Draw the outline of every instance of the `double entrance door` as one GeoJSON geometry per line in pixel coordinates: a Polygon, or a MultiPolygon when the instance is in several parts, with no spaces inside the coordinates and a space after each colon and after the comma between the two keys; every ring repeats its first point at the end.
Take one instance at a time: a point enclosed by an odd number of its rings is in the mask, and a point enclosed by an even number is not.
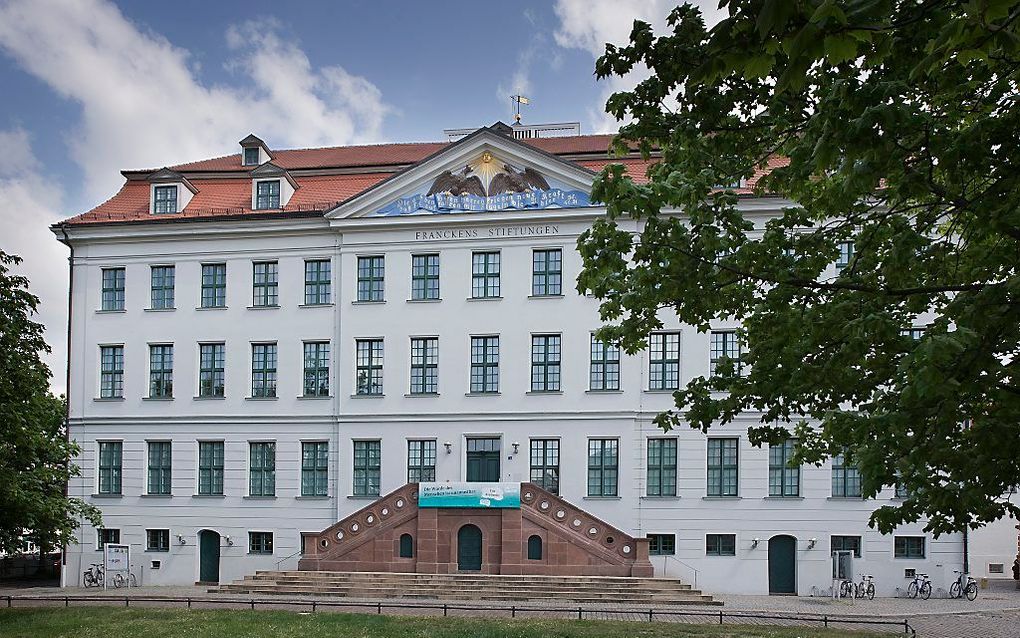
{"type": "Polygon", "coordinates": [[[467,482],[500,482],[500,466],[501,442],[499,438],[467,438],[466,477],[467,482]]]}

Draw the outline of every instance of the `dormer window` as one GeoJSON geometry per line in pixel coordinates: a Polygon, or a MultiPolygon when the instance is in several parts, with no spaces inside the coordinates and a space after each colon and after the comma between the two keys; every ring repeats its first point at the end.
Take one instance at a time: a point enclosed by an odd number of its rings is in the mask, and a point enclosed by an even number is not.
{"type": "Polygon", "coordinates": [[[248,166],[254,166],[259,164],[259,159],[260,151],[259,147],[248,147],[243,149],[243,165],[248,166]]]}
{"type": "Polygon", "coordinates": [[[154,186],[153,214],[172,214],[178,212],[178,189],[177,185],[154,186]]]}
{"type": "Polygon", "coordinates": [[[269,181],[259,181],[256,185],[256,210],[276,209],[280,208],[280,180],[273,180],[269,181]]]}

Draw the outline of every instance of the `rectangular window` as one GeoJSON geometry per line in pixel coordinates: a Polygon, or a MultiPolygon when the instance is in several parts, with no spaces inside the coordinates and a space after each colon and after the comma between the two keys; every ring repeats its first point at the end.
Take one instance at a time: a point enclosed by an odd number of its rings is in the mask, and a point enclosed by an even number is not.
{"type": "Polygon", "coordinates": [[[530,443],[530,481],[554,494],[559,494],[559,461],[560,441],[556,439],[533,439],[530,443]]]}
{"type": "Polygon", "coordinates": [[[860,498],[862,495],[860,474],[858,468],[854,466],[845,464],[844,455],[840,454],[833,457],[832,462],[832,497],[855,498],[860,498]]]}
{"type": "Polygon", "coordinates": [[[146,551],[155,552],[168,552],[170,543],[170,529],[146,529],[146,551]]]}
{"type": "Polygon", "coordinates": [[[278,306],[278,262],[253,262],[253,306],[260,307],[278,306]]]}
{"type": "Polygon", "coordinates": [[[470,393],[495,393],[499,391],[499,336],[487,336],[485,337],[471,337],[471,354],[470,393]]]}
{"type": "Polygon", "coordinates": [[[106,311],[117,311],[124,310],[125,306],[125,268],[106,268],[102,269],[102,285],[101,310],[106,311]]]}
{"type": "Polygon", "coordinates": [[[708,534],[706,537],[706,555],[711,556],[735,556],[736,552],[736,545],[735,534],[708,534]]]}
{"type": "Polygon", "coordinates": [[[562,249],[543,249],[533,251],[533,277],[532,296],[557,296],[562,294],[562,249]]]}
{"type": "Polygon", "coordinates": [[[178,188],[176,185],[167,185],[163,186],[154,186],[153,214],[171,214],[179,212],[177,200],[178,188]]]}
{"type": "Polygon", "coordinates": [[[649,438],[647,452],[647,475],[646,496],[676,496],[677,470],[677,440],[672,438],[649,438]]]}
{"type": "Polygon", "coordinates": [[[500,296],[500,252],[474,252],[472,256],[472,298],[494,298],[500,296]]]}
{"type": "Polygon", "coordinates": [[[115,529],[101,528],[97,530],[97,550],[102,551],[105,544],[120,544],[120,529],[115,529]]]}
{"type": "Polygon", "coordinates": [[[328,496],[328,442],[302,442],[301,491],[301,496],[328,496]]]}
{"type": "Polygon", "coordinates": [[[175,266],[151,266],[151,293],[150,308],[157,310],[173,309],[175,306],[175,266]]]}
{"type": "Polygon", "coordinates": [[[258,147],[248,147],[243,149],[244,153],[243,157],[244,159],[243,164],[247,166],[257,165],[259,163],[260,151],[258,147]]]}
{"type": "Polygon", "coordinates": [[[849,241],[838,243],[838,257],[835,265],[837,274],[839,274],[850,265],[854,255],[854,243],[849,241]]]}
{"type": "Polygon", "coordinates": [[[249,532],[249,554],[273,554],[273,532],[249,532]]]}
{"type": "Polygon", "coordinates": [[[303,388],[304,396],[310,397],[315,396],[322,397],[329,396],[330,351],[329,342],[304,342],[303,347],[303,388]]]}
{"type": "Polygon", "coordinates": [[[840,551],[852,551],[855,558],[861,558],[861,536],[830,536],[830,555],[840,551]]]}
{"type": "Polygon", "coordinates": [[[383,391],[383,339],[370,339],[368,340],[356,340],[356,382],[356,394],[361,395],[382,395],[383,391]]]}
{"type": "Polygon", "coordinates": [[[925,327],[911,327],[913,328],[905,329],[901,330],[900,334],[913,340],[920,340],[924,335],[925,331],[925,327]]]}
{"type": "Polygon", "coordinates": [[[649,540],[649,555],[675,555],[675,534],[650,534],[646,536],[649,540]]]}
{"type": "Polygon", "coordinates": [[[268,210],[280,208],[280,189],[281,185],[279,180],[274,180],[270,181],[261,181],[256,183],[256,210],[268,210]]]}
{"type": "Polygon", "coordinates": [[[410,394],[438,394],[438,337],[424,337],[422,338],[411,338],[410,385],[410,394]]]}
{"type": "Polygon", "coordinates": [[[554,392],[560,390],[561,365],[561,335],[533,335],[531,350],[531,392],[554,392]]]}
{"type": "Polygon", "coordinates": [[[251,442],[250,447],[250,465],[249,472],[250,477],[249,496],[275,496],[275,442],[251,442]]]}
{"type": "Polygon", "coordinates": [[[167,441],[160,442],[148,442],[147,485],[147,493],[154,495],[171,495],[171,443],[167,441]]]}
{"type": "Polygon", "coordinates": [[[353,487],[355,496],[378,496],[380,492],[381,470],[381,442],[377,441],[354,441],[353,487]]]}
{"type": "Polygon", "coordinates": [[[741,354],[742,346],[738,340],[736,331],[711,331],[711,338],[710,367],[710,375],[715,375],[719,363],[724,360],[729,360],[736,374],[742,374],[741,354]]]}
{"type": "Polygon", "coordinates": [[[150,345],[149,386],[149,398],[172,398],[173,394],[173,344],[165,345],[150,345]]]}
{"type": "Polygon", "coordinates": [[[384,277],[385,269],[383,256],[370,256],[366,257],[358,257],[357,266],[357,301],[362,302],[380,302],[384,300],[384,277]]]}
{"type": "Polygon", "coordinates": [[[199,495],[222,495],[224,491],[224,443],[220,441],[201,441],[199,445],[198,490],[199,495]]]}
{"type": "Polygon", "coordinates": [[[738,438],[713,438],[708,440],[708,460],[707,495],[719,497],[733,497],[738,495],[738,438]]]}
{"type": "Polygon", "coordinates": [[[122,494],[122,442],[98,442],[99,457],[98,468],[98,494],[122,494]]]}
{"type": "Polygon", "coordinates": [[[408,440],[408,482],[434,482],[436,478],[436,460],[437,442],[433,440],[408,440]]]}
{"type": "Polygon", "coordinates": [[[276,397],[277,371],[277,344],[272,343],[252,344],[252,397],[263,398],[276,397]]]}
{"type": "Polygon", "coordinates": [[[591,339],[590,384],[590,390],[595,391],[620,390],[620,351],[619,346],[612,344],[607,344],[599,340],[593,335],[591,339]]]}
{"type": "Polygon", "coordinates": [[[679,388],[679,350],[680,334],[676,331],[666,333],[652,333],[649,338],[649,390],[675,390],[679,388]]]}
{"type": "Polygon", "coordinates": [[[225,343],[213,343],[211,344],[200,344],[200,358],[199,397],[223,397],[225,385],[225,343]]]}
{"type": "Polygon", "coordinates": [[[800,470],[799,466],[791,466],[790,461],[793,456],[796,440],[790,439],[780,444],[769,446],[769,495],[775,497],[799,497],[800,470]]]}
{"type": "Polygon", "coordinates": [[[910,492],[908,488],[899,481],[897,480],[895,487],[895,498],[905,499],[910,497],[910,492]]]}
{"type": "Polygon", "coordinates": [[[202,264],[201,291],[201,307],[206,308],[221,308],[226,306],[225,302],[226,288],[226,263],[218,264],[202,264]]]}
{"type": "Polygon", "coordinates": [[[614,497],[618,495],[618,439],[589,439],[588,446],[588,496],[603,497],[614,497]]]}
{"type": "Polygon", "coordinates": [[[118,345],[116,346],[103,346],[101,348],[100,398],[123,398],[124,357],[124,346],[118,345]]]}
{"type": "Polygon", "coordinates": [[[894,558],[901,558],[921,559],[925,558],[925,537],[921,536],[896,536],[894,540],[894,558]]]}
{"type": "Polygon", "coordinates": [[[412,276],[411,299],[416,300],[431,300],[440,298],[440,263],[438,254],[424,254],[422,255],[412,255],[412,276]]]}
{"type": "Polygon", "coordinates": [[[305,265],[304,305],[322,305],[331,303],[331,260],[306,260],[305,265]]]}

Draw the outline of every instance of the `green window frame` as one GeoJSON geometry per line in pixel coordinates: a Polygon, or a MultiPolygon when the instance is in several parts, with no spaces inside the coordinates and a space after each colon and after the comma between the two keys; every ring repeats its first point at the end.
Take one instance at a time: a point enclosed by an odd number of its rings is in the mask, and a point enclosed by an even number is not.
{"type": "Polygon", "coordinates": [[[649,555],[675,555],[675,534],[648,534],[647,537],[649,541],[649,555]]]}
{"type": "Polygon", "coordinates": [[[269,555],[273,554],[273,532],[257,531],[259,532],[249,532],[249,554],[264,554],[269,555]]]}
{"type": "Polygon", "coordinates": [[[224,491],[224,441],[199,441],[198,483],[198,495],[223,495],[224,491]]]}
{"type": "Polygon", "coordinates": [[[835,266],[837,274],[839,274],[848,267],[853,259],[855,251],[855,247],[853,241],[844,241],[838,243],[837,247],[838,251],[838,254],[835,266]]]}
{"type": "Polygon", "coordinates": [[[279,180],[256,181],[256,210],[269,210],[281,208],[280,203],[281,184],[279,180]]]}
{"type": "Polygon", "coordinates": [[[151,290],[150,299],[150,307],[154,310],[167,310],[175,308],[175,266],[171,265],[164,265],[162,266],[152,266],[150,273],[151,290]]]}
{"type": "Polygon", "coordinates": [[[731,360],[735,374],[742,374],[743,368],[741,360],[742,350],[742,345],[735,330],[722,330],[720,331],[712,331],[710,337],[710,375],[716,375],[717,367],[723,360],[731,360]]]}
{"type": "Polygon", "coordinates": [[[227,267],[225,263],[202,264],[201,281],[201,308],[222,308],[226,306],[226,271],[227,267]]]}
{"type": "Polygon", "coordinates": [[[834,554],[839,551],[852,551],[855,558],[861,558],[861,552],[862,540],[861,536],[835,535],[830,537],[830,555],[834,554]]]}
{"type": "Polygon", "coordinates": [[[499,336],[472,336],[471,341],[470,391],[472,394],[499,393],[499,336]]]}
{"type": "Polygon", "coordinates": [[[533,251],[532,296],[560,296],[562,292],[562,249],[537,249],[533,251]]]}
{"type": "Polygon", "coordinates": [[[277,261],[265,261],[261,262],[253,262],[253,307],[273,307],[278,306],[278,287],[279,267],[277,261]]]}
{"type": "Polygon", "coordinates": [[[125,309],[125,268],[121,267],[113,268],[102,268],[101,310],[106,311],[121,311],[125,309]]]}
{"type": "Polygon", "coordinates": [[[500,280],[501,254],[497,251],[491,252],[472,252],[472,298],[498,298],[500,294],[500,280]]]}
{"type": "Polygon", "coordinates": [[[173,398],[173,354],[174,348],[172,344],[154,344],[149,346],[149,398],[173,398]]]}
{"type": "Polygon", "coordinates": [[[100,398],[123,398],[124,360],[124,348],[122,345],[100,346],[100,398]]]}
{"type": "Polygon", "coordinates": [[[377,440],[354,441],[353,488],[353,496],[376,496],[380,495],[381,469],[381,442],[377,440]]]}
{"type": "Polygon", "coordinates": [[[615,438],[588,439],[588,497],[618,497],[618,460],[619,440],[615,438]]]}
{"type": "Polygon", "coordinates": [[[330,345],[328,341],[303,342],[303,396],[310,397],[324,397],[329,396],[330,386],[329,380],[330,374],[330,345]]]}
{"type": "Polygon", "coordinates": [[[739,473],[739,467],[738,438],[709,438],[708,446],[707,495],[711,497],[734,497],[738,495],[739,473]]]}
{"type": "Polygon", "coordinates": [[[412,300],[436,300],[440,298],[440,254],[414,254],[412,258],[412,277],[411,296],[412,300]]]}
{"type": "Polygon", "coordinates": [[[894,558],[917,559],[922,559],[926,558],[926,537],[922,536],[895,536],[894,541],[894,558]]]}
{"type": "Polygon", "coordinates": [[[649,390],[675,390],[679,388],[680,349],[680,332],[654,332],[649,337],[649,390]]]}
{"type": "Polygon", "coordinates": [[[252,398],[272,398],[277,396],[277,367],[278,359],[276,343],[252,343],[252,398]]]}
{"type": "Polygon", "coordinates": [[[647,442],[647,470],[646,495],[654,497],[674,497],[677,493],[677,440],[673,438],[649,438],[647,442]]]}
{"type": "Polygon", "coordinates": [[[381,396],[383,392],[383,369],[384,341],[380,339],[357,339],[356,344],[356,394],[360,396],[381,396]]]}
{"type": "Polygon", "coordinates": [[[769,497],[800,497],[800,467],[790,465],[796,445],[796,439],[788,439],[781,444],[769,444],[769,497]]]}
{"type": "Polygon", "coordinates": [[[146,529],[146,551],[153,552],[168,552],[170,543],[170,529],[146,529]]]}
{"type": "Polygon", "coordinates": [[[559,494],[560,466],[560,439],[531,439],[530,444],[530,482],[554,494],[559,494]]]}
{"type": "Polygon", "coordinates": [[[178,189],[177,185],[153,186],[153,214],[174,214],[179,212],[178,207],[178,189]]]}
{"type": "Polygon", "coordinates": [[[413,395],[421,395],[438,394],[438,337],[412,337],[410,347],[411,354],[410,367],[410,385],[409,392],[413,395]]]}
{"type": "Polygon", "coordinates": [[[363,256],[357,258],[357,302],[384,302],[385,261],[383,256],[363,256]]]}
{"type": "Polygon", "coordinates": [[[223,397],[225,392],[225,343],[206,343],[199,344],[200,356],[199,397],[223,397]]]}
{"type": "Polygon", "coordinates": [[[147,445],[147,494],[154,495],[170,495],[172,487],[172,447],[170,441],[149,441],[147,445]]]}
{"type": "Polygon", "coordinates": [[[122,465],[123,443],[118,441],[99,441],[98,446],[98,494],[122,494],[122,465]]]}
{"type": "Polygon", "coordinates": [[[848,465],[843,454],[838,454],[832,457],[832,496],[836,498],[860,498],[862,494],[861,478],[859,470],[856,466],[848,465]]]}
{"type": "Polygon", "coordinates": [[[736,534],[706,534],[706,556],[736,556],[736,534]]]}
{"type": "Polygon", "coordinates": [[[102,551],[105,544],[120,544],[120,530],[115,528],[97,528],[97,551],[102,551]]]}
{"type": "Polygon", "coordinates": [[[412,439],[407,442],[408,449],[407,466],[408,483],[423,482],[434,482],[436,478],[436,467],[437,441],[430,439],[419,440],[412,439]]]}
{"type": "Polygon", "coordinates": [[[249,489],[249,495],[265,497],[275,496],[275,442],[250,442],[249,489]]]}
{"type": "Polygon", "coordinates": [[[305,275],[304,282],[304,305],[326,305],[331,303],[331,261],[327,259],[319,259],[317,260],[306,260],[304,270],[305,275]]]}
{"type": "Polygon", "coordinates": [[[321,441],[319,442],[302,442],[301,491],[301,496],[328,496],[328,463],[329,459],[328,442],[321,441]]]}
{"type": "Polygon", "coordinates": [[[593,335],[591,338],[589,387],[590,391],[618,391],[620,387],[620,349],[618,345],[607,344],[599,340],[593,335]]]}
{"type": "Polygon", "coordinates": [[[557,334],[533,335],[531,350],[531,392],[560,392],[561,372],[561,335],[557,334]]]}

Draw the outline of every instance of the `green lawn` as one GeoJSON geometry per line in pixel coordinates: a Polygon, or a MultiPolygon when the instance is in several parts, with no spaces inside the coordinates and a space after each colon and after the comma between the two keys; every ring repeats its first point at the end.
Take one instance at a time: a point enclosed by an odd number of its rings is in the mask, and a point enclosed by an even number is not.
{"type": "Polygon", "coordinates": [[[825,629],[692,625],[661,623],[529,619],[523,620],[403,617],[334,613],[301,614],[283,611],[250,611],[92,608],[69,608],[0,609],[0,635],[4,638],[96,638],[119,637],[168,638],[251,638],[264,636],[276,638],[389,638],[397,637],[460,638],[582,638],[623,637],[655,638],[664,637],[756,638],[859,638],[870,634],[825,629]]]}

